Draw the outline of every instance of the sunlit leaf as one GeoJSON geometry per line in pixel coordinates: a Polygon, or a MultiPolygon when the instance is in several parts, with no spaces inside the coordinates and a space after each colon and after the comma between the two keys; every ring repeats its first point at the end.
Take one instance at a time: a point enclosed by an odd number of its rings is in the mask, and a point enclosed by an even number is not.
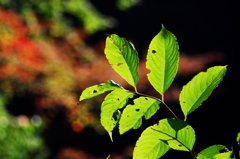
{"type": "Polygon", "coordinates": [[[204,101],[209,97],[212,92],[219,84],[222,80],[226,72],[226,66],[214,66],[216,67],[209,68],[206,72],[202,72],[197,75],[189,82],[184,86],[180,94],[180,102],[181,108],[184,114],[185,118],[186,119],[189,114],[199,107],[202,103],[204,101]]]}
{"type": "Polygon", "coordinates": [[[143,131],[135,146],[133,154],[133,159],[157,159],[164,155],[170,148],[166,143],[166,142],[159,140],[159,138],[154,134],[159,133],[155,131],[150,127],[149,127],[143,131]]]}
{"type": "Polygon", "coordinates": [[[124,38],[122,38],[115,34],[114,34],[107,36],[106,42],[106,46],[105,51],[106,57],[114,70],[131,85],[136,89],[136,86],[138,82],[139,77],[138,73],[138,69],[139,61],[137,52],[134,47],[132,43],[128,41],[124,38]]]}
{"type": "Polygon", "coordinates": [[[164,119],[160,120],[158,124],[153,125],[155,126],[150,127],[157,132],[155,135],[158,139],[164,141],[173,149],[177,150],[186,151],[190,152],[192,149],[195,142],[195,132],[193,128],[184,121],[174,118],[167,118],[169,119],[164,119]]]}
{"type": "Polygon", "coordinates": [[[177,72],[179,59],[179,53],[178,48],[179,50],[178,44],[174,35],[162,26],[162,28],[160,32],[153,38],[149,46],[147,57],[146,67],[150,70],[150,73],[148,74],[148,78],[152,86],[162,95],[164,94],[171,84],[177,72]]]}
{"type": "Polygon", "coordinates": [[[109,154],[106,159],[110,159],[111,155],[112,154],[109,154]]]}
{"type": "Polygon", "coordinates": [[[154,115],[159,108],[160,108],[159,103],[160,105],[160,102],[152,98],[146,97],[140,97],[135,99],[134,100],[134,105],[127,105],[123,112],[120,120],[119,125],[120,134],[122,134],[131,129],[136,129],[140,127],[142,123],[142,118],[144,115],[145,119],[149,119],[152,115],[154,115]]]}
{"type": "Polygon", "coordinates": [[[117,89],[113,91],[106,96],[104,101],[101,106],[101,113],[100,117],[101,119],[101,123],[103,126],[108,132],[111,139],[112,141],[112,131],[113,129],[117,124],[120,118],[120,114],[121,115],[118,110],[119,109],[123,108],[127,103],[129,98],[131,98],[135,95],[134,94],[123,89],[117,89]]]}
{"type": "Polygon", "coordinates": [[[239,146],[240,148],[240,132],[239,134],[238,132],[237,137],[236,139],[239,146]]]}
{"type": "Polygon", "coordinates": [[[120,85],[115,83],[114,81],[110,80],[104,83],[97,85],[92,86],[85,89],[82,93],[79,99],[79,101],[83,101],[82,100],[91,98],[97,96],[106,92],[111,91],[115,89],[121,88],[121,86],[120,85]]]}
{"type": "Polygon", "coordinates": [[[228,151],[228,152],[221,153],[214,156],[214,159],[237,159],[234,157],[232,157],[232,151],[228,151]]]}
{"type": "Polygon", "coordinates": [[[215,145],[211,146],[203,150],[199,153],[198,152],[197,159],[213,159],[215,155],[222,153],[220,152],[224,150],[225,150],[226,147],[222,145],[215,145]]]}

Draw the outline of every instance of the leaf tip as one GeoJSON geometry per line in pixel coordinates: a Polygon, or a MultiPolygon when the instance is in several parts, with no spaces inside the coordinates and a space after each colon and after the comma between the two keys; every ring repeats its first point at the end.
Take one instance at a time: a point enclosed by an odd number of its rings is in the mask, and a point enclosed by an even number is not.
{"type": "Polygon", "coordinates": [[[111,131],[108,131],[109,137],[110,135],[111,142],[113,142],[112,133],[111,131]]]}
{"type": "Polygon", "coordinates": [[[162,24],[161,23],[162,29],[165,29],[164,25],[162,24]]]}
{"type": "Polygon", "coordinates": [[[85,100],[84,99],[81,95],[79,98],[79,101],[85,100]]]}

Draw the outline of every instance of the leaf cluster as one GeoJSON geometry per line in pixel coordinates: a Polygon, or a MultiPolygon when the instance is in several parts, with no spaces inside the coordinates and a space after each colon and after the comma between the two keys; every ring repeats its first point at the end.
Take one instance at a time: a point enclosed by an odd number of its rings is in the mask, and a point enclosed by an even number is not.
{"type": "Polygon", "coordinates": [[[194,111],[201,106],[204,101],[210,96],[212,92],[221,82],[227,70],[225,66],[217,66],[209,68],[206,72],[201,72],[195,76],[183,87],[179,97],[179,101],[181,109],[184,115],[184,119],[179,119],[164,101],[164,95],[172,83],[177,73],[179,60],[179,47],[175,36],[163,26],[161,30],[152,40],[148,48],[146,67],[150,71],[147,75],[149,82],[157,92],[161,95],[161,99],[147,95],[138,92],[137,87],[139,78],[138,71],[138,67],[139,61],[137,52],[133,44],[129,41],[115,34],[109,35],[106,40],[105,54],[112,68],[134,88],[134,92],[125,89],[120,85],[110,80],[102,84],[89,87],[83,91],[80,97],[80,101],[90,98],[109,91],[101,106],[101,123],[108,133],[113,142],[112,131],[118,125],[120,134],[123,134],[132,129],[138,129],[142,124],[142,118],[149,119],[163,106],[167,107],[173,115],[173,118],[160,119],[157,124],[150,126],[143,131],[136,143],[133,154],[133,158],[138,159],[156,159],[162,157],[170,148],[176,150],[189,152],[193,158],[202,159],[207,159],[212,158],[216,159],[229,158],[235,158],[232,151],[229,151],[224,145],[214,145],[205,149],[196,155],[193,148],[196,140],[195,131],[187,122],[187,117],[194,111]],[[133,104],[128,104],[128,101],[133,99],[133,104]],[[219,151],[222,150],[228,150],[225,152],[219,151]]]}

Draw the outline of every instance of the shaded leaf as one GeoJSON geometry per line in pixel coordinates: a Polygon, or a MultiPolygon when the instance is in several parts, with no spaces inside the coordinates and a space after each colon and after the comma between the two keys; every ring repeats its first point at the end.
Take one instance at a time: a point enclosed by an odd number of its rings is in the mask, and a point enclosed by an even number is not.
{"type": "Polygon", "coordinates": [[[118,84],[117,85],[114,81],[110,80],[98,85],[91,86],[85,89],[82,93],[79,99],[79,101],[80,101],[94,97],[109,91],[111,91],[115,89],[122,88],[122,86],[118,84]]]}
{"type": "Polygon", "coordinates": [[[219,154],[224,150],[225,150],[226,147],[222,145],[215,145],[211,146],[203,150],[199,153],[198,152],[197,159],[213,159],[215,155],[219,154]]]}
{"type": "Polygon", "coordinates": [[[149,119],[151,116],[155,114],[160,107],[160,105],[159,107],[160,102],[152,98],[146,97],[140,97],[135,99],[134,100],[134,105],[127,105],[123,112],[120,120],[119,125],[120,134],[122,134],[131,129],[136,129],[140,127],[142,123],[142,118],[144,115],[145,119],[149,119]]]}
{"type": "Polygon", "coordinates": [[[167,89],[168,89],[177,73],[179,58],[178,44],[174,35],[162,26],[162,28],[160,32],[153,38],[149,46],[147,57],[146,67],[150,70],[150,73],[146,75],[148,75],[148,79],[153,87],[162,95],[164,94],[167,89]]]}
{"type": "Polygon", "coordinates": [[[105,51],[106,57],[114,70],[131,85],[136,89],[136,86],[138,82],[139,77],[138,73],[138,69],[139,61],[137,52],[134,47],[132,43],[128,41],[124,38],[122,38],[115,34],[114,34],[107,36],[105,51]]]}
{"type": "Polygon", "coordinates": [[[186,119],[189,114],[199,107],[202,103],[204,101],[209,97],[212,92],[218,85],[222,80],[226,72],[226,66],[214,66],[216,67],[209,68],[206,72],[202,72],[197,75],[189,82],[184,86],[180,94],[180,102],[181,108],[184,114],[185,118],[186,119]]]}
{"type": "Polygon", "coordinates": [[[111,139],[112,141],[112,131],[113,129],[117,124],[120,118],[120,114],[118,110],[119,109],[123,108],[127,103],[129,98],[131,98],[135,95],[134,94],[123,89],[116,89],[110,93],[105,97],[104,101],[101,106],[101,112],[100,117],[101,123],[103,126],[108,132],[111,139]]]}
{"type": "Polygon", "coordinates": [[[160,140],[159,139],[156,135],[157,132],[155,131],[150,127],[149,127],[143,131],[140,137],[137,141],[136,145],[134,149],[133,155],[133,159],[157,159],[164,155],[170,148],[166,143],[160,140]]]}
{"type": "Polygon", "coordinates": [[[174,118],[167,118],[169,119],[164,119],[160,120],[158,124],[153,125],[155,126],[150,127],[157,132],[155,135],[158,139],[164,141],[173,149],[177,150],[186,151],[190,152],[192,149],[195,142],[195,132],[193,128],[184,121],[174,118]]]}

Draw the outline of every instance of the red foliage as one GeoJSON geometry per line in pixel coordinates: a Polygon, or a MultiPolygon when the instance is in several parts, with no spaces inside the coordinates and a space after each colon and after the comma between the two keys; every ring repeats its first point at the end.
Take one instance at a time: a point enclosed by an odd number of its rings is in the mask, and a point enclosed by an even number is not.
{"type": "MultiPolygon", "coordinates": [[[[45,36],[36,40],[28,37],[32,33],[28,26],[23,25],[23,20],[12,11],[8,10],[0,10],[0,36],[2,37],[0,40],[0,88],[2,88],[5,93],[14,93],[11,90],[17,89],[15,83],[28,83],[30,92],[41,95],[35,98],[35,107],[41,112],[42,109],[52,109],[56,111],[56,106],[63,106],[67,108],[66,114],[74,131],[79,132],[87,125],[91,125],[97,128],[103,129],[102,128],[96,115],[90,111],[94,109],[100,109],[98,104],[88,103],[77,105],[79,96],[82,90],[89,86],[103,82],[111,78],[116,79],[125,83],[112,69],[109,69],[109,65],[106,59],[97,53],[91,48],[86,46],[83,38],[85,35],[84,31],[80,29],[73,30],[67,35],[61,39],[49,36],[45,36]]],[[[42,30],[48,29],[42,24],[42,30]]],[[[40,26],[37,24],[30,24],[36,26],[40,26]]]]}

